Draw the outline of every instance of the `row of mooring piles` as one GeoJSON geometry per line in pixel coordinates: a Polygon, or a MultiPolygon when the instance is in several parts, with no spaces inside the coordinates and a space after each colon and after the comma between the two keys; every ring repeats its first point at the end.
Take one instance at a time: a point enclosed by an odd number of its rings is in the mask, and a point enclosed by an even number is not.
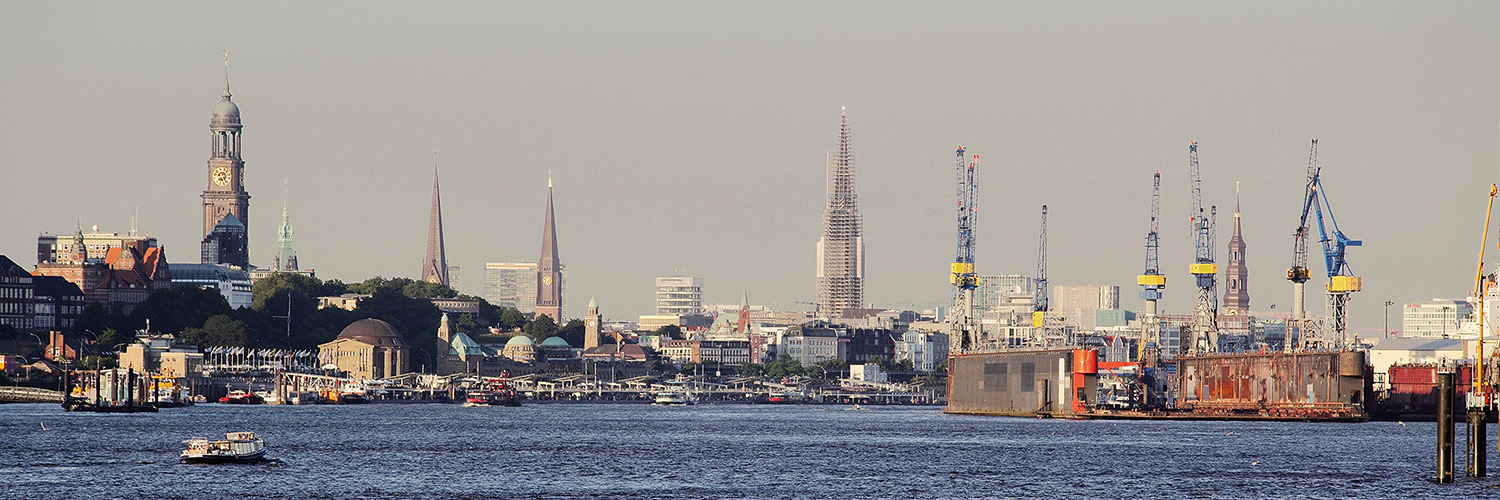
{"type": "MultiPolygon", "coordinates": [[[[1481,478],[1487,476],[1487,425],[1492,404],[1490,393],[1484,385],[1476,383],[1468,394],[1464,405],[1466,422],[1466,477],[1481,478]]],[[[1453,483],[1455,461],[1454,448],[1456,388],[1455,373],[1439,373],[1438,428],[1437,483],[1453,483]]]]}

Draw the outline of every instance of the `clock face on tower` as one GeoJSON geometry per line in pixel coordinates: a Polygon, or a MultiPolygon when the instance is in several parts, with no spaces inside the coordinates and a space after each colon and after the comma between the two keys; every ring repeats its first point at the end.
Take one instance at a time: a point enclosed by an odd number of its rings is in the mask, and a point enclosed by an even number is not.
{"type": "Polygon", "coordinates": [[[545,285],[551,285],[553,280],[551,276],[544,276],[541,282],[545,285]]]}
{"type": "Polygon", "coordinates": [[[589,327],[593,327],[597,326],[597,322],[593,320],[588,321],[588,325],[589,327]]]}
{"type": "Polygon", "coordinates": [[[213,169],[211,178],[213,183],[218,186],[227,186],[230,181],[230,171],[228,167],[220,166],[213,169]]]}

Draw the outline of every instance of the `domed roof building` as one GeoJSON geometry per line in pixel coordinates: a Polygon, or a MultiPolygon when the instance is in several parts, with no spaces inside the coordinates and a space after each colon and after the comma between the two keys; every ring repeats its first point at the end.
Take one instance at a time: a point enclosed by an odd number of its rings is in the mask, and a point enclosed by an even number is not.
{"type": "Polygon", "coordinates": [[[549,360],[559,360],[575,358],[576,354],[570,344],[564,339],[559,336],[553,336],[544,340],[538,348],[542,356],[549,360]]]}
{"type": "Polygon", "coordinates": [[[390,324],[378,319],[361,319],[344,328],[336,338],[341,339],[353,339],[379,346],[392,346],[409,347],[404,340],[394,329],[390,324]]]}
{"type": "Polygon", "coordinates": [[[401,336],[390,324],[378,319],[361,319],[345,327],[334,340],[319,346],[320,358],[325,365],[335,365],[338,371],[347,372],[350,377],[361,379],[378,379],[392,377],[409,371],[409,346],[401,336]]]}
{"type": "Polygon", "coordinates": [[[528,363],[535,360],[536,350],[532,339],[524,335],[515,335],[508,340],[502,350],[502,356],[518,362],[528,363]]]}

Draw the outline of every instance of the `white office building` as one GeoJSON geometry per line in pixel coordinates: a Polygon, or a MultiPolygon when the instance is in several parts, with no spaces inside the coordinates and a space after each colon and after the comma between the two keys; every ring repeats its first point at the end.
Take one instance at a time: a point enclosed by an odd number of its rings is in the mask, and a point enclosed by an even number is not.
{"type": "Polygon", "coordinates": [[[702,279],[697,277],[675,276],[656,278],[656,295],[657,315],[693,315],[702,313],[702,279]]]}
{"type": "Polygon", "coordinates": [[[1473,312],[1472,306],[1467,300],[1444,299],[1434,299],[1429,301],[1407,304],[1402,308],[1402,329],[1399,336],[1403,338],[1445,338],[1453,336],[1459,332],[1461,323],[1473,312]]]}

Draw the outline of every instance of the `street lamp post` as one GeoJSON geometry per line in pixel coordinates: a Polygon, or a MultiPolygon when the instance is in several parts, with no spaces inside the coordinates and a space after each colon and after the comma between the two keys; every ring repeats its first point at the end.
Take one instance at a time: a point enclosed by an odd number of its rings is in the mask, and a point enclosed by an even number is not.
{"type": "Polygon", "coordinates": [[[43,342],[41,338],[37,334],[33,333],[27,333],[37,340],[37,344],[43,348],[44,354],[42,357],[44,359],[48,358],[48,354],[50,354],[50,350],[51,348],[50,344],[43,342]]]}
{"type": "Polygon", "coordinates": [[[1390,338],[1390,332],[1389,328],[1388,319],[1389,307],[1395,303],[1389,300],[1384,301],[1385,311],[1385,324],[1383,334],[1383,338],[1390,338]]]}

